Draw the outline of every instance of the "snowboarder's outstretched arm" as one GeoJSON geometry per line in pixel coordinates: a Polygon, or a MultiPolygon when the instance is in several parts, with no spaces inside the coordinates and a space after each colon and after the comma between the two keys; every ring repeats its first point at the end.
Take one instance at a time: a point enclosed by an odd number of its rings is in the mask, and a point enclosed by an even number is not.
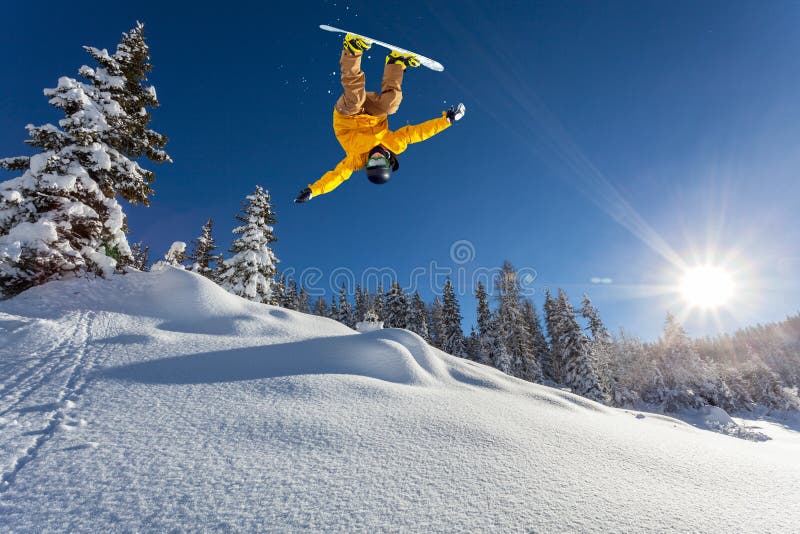
{"type": "Polygon", "coordinates": [[[327,172],[318,180],[309,186],[313,196],[318,196],[330,192],[350,177],[352,173],[364,167],[365,161],[358,157],[348,156],[339,162],[333,170],[327,172]]]}
{"type": "Polygon", "coordinates": [[[434,119],[415,125],[406,126],[388,134],[381,140],[380,144],[397,154],[401,153],[406,150],[407,145],[424,141],[446,129],[451,126],[451,122],[447,115],[447,112],[443,112],[441,117],[434,119]]]}

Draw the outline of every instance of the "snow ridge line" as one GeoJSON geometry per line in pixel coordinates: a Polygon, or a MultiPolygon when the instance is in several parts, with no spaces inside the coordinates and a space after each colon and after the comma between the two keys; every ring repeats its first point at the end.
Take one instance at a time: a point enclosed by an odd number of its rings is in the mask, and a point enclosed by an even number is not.
{"type": "MultiPolygon", "coordinates": [[[[97,315],[93,312],[86,312],[81,314],[74,331],[73,339],[62,346],[67,356],[71,353],[75,354],[74,362],[66,383],[60,390],[55,403],[58,407],[48,416],[46,426],[30,446],[13,463],[11,468],[0,476],[0,494],[4,493],[10,489],[19,472],[28,464],[36,458],[42,446],[54,436],[59,426],[67,420],[67,411],[70,407],[68,403],[78,400],[89,380],[90,371],[94,367],[93,362],[87,360],[88,346],[92,325],[97,315]],[[74,352],[66,349],[74,347],[74,352]]],[[[21,400],[14,404],[20,404],[21,400]]]]}

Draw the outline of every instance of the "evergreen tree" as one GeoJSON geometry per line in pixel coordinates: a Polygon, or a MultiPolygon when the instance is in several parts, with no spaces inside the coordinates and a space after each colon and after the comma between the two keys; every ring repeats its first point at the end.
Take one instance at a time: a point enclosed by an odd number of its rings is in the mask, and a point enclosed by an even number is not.
{"type": "Polygon", "coordinates": [[[385,315],[384,304],[385,306],[383,289],[381,284],[379,284],[374,299],[372,303],[371,308],[377,315],[380,321],[385,319],[385,315]]]}
{"type": "Polygon", "coordinates": [[[430,307],[430,315],[429,332],[431,336],[433,346],[442,350],[444,350],[446,338],[442,304],[438,296],[435,296],[434,300],[430,307]]]}
{"type": "Polygon", "coordinates": [[[614,405],[622,407],[635,407],[640,400],[646,402],[658,402],[658,396],[663,389],[663,381],[654,356],[648,353],[648,348],[636,338],[630,338],[622,331],[619,338],[614,344],[610,360],[610,373],[614,378],[611,394],[611,401],[614,405]]]}
{"type": "Polygon", "coordinates": [[[485,349],[490,356],[492,365],[499,370],[506,374],[513,375],[514,368],[513,361],[513,357],[509,352],[503,340],[502,329],[499,317],[495,314],[493,314],[489,329],[489,333],[484,344],[485,349]]]}
{"type": "Polygon", "coordinates": [[[274,279],[278,262],[270,246],[276,239],[273,235],[273,226],[276,219],[271,207],[269,192],[256,185],[255,193],[248,195],[243,208],[243,214],[236,217],[243,224],[233,230],[234,234],[240,236],[233,241],[230,252],[235,255],[224,261],[225,267],[219,275],[219,284],[230,292],[256,302],[271,303],[274,298],[274,279]]]}
{"type": "Polygon", "coordinates": [[[475,296],[477,304],[477,312],[478,334],[481,336],[486,336],[489,332],[492,319],[492,316],[488,301],[488,296],[484,286],[481,281],[478,281],[475,296]]]}
{"type": "Polygon", "coordinates": [[[155,178],[154,173],[140,167],[135,160],[144,157],[154,162],[172,161],[163,148],[168,141],[165,136],[148,128],[151,116],[148,110],[159,105],[154,87],[147,84],[147,76],[151,71],[149,48],[146,42],[143,24],[138,22],[134,28],[125,33],[114,54],[109,54],[106,50],[88,46],[83,48],[95,59],[99,66],[94,69],[83,65],[78,74],[89,80],[97,92],[108,95],[121,109],[109,117],[108,128],[103,130],[100,140],[111,148],[109,165],[96,182],[109,198],[117,194],[131,203],[148,205],[153,192],[151,185],[155,178]]]}
{"type": "MultiPolygon", "coordinates": [[[[135,128],[127,105],[136,80],[140,87],[144,77],[137,78],[132,74],[134,66],[148,67],[145,43],[141,27],[137,24],[135,50],[127,33],[113,56],[104,53],[107,63],[119,62],[134,51],[138,55],[127,58],[127,70],[113,73],[102,65],[95,70],[84,65],[78,73],[93,83],[85,83],[69,77],[60,77],[57,88],[44,90],[51,104],[66,114],[58,125],[28,126],[29,139],[26,143],[39,149],[39,153],[31,157],[17,157],[0,160],[0,167],[14,171],[24,171],[23,176],[0,183],[0,292],[10,296],[35,285],[65,276],[73,276],[88,272],[107,276],[119,266],[132,264],[133,260],[125,234],[126,229],[124,213],[114,197],[118,194],[132,203],[145,202],[127,185],[138,183],[147,174],[134,160],[144,155],[155,161],[168,161],[169,157],[161,149],[167,138],[155,138],[135,128]],[[146,144],[154,149],[147,153],[137,152],[133,147],[146,144]]],[[[156,104],[154,88],[147,87],[153,98],[139,102],[136,113],[145,114],[135,119],[145,127],[150,118],[146,109],[156,104]]]]}
{"type": "Polygon", "coordinates": [[[189,257],[191,264],[190,270],[213,280],[214,269],[211,265],[211,262],[217,262],[217,257],[212,253],[217,249],[212,235],[212,220],[209,218],[207,222],[203,225],[201,235],[193,241],[193,251],[189,257]]]}
{"type": "Polygon", "coordinates": [[[751,351],[746,364],[742,366],[741,377],[749,396],[753,403],[765,407],[770,410],[787,411],[792,410],[797,411],[800,406],[800,402],[797,397],[786,392],[777,374],[770,370],[756,353],[751,351]]]}
{"type": "Polygon", "coordinates": [[[683,408],[697,408],[703,406],[707,400],[715,397],[716,393],[712,372],[708,365],[700,358],[682,325],[677,321],[673,315],[668,313],[665,322],[664,333],[658,345],[659,364],[664,381],[664,389],[659,395],[665,411],[670,412],[678,411],[683,408]]]}
{"type": "Polygon", "coordinates": [[[466,356],[469,360],[476,361],[481,361],[482,356],[480,339],[473,325],[470,330],[470,333],[465,340],[464,347],[466,356]]]}
{"type": "Polygon", "coordinates": [[[304,285],[300,290],[297,303],[297,311],[304,313],[311,313],[311,307],[308,293],[304,285]]]}
{"type": "Polygon", "coordinates": [[[51,104],[64,111],[66,118],[60,121],[61,129],[51,124],[37,127],[28,125],[29,139],[26,143],[39,149],[39,153],[31,157],[19,157],[0,160],[0,166],[10,170],[24,170],[23,176],[0,183],[0,290],[9,297],[30,287],[66,276],[80,275],[87,272],[104,275],[113,273],[120,258],[130,259],[131,252],[124,234],[124,216],[121,207],[113,197],[107,197],[97,184],[110,159],[110,148],[100,142],[100,132],[108,127],[108,116],[119,112],[119,106],[106,94],[100,94],[91,86],[66,77],[61,77],[57,88],[44,90],[51,104]]]}
{"type": "Polygon", "coordinates": [[[166,254],[162,263],[175,267],[184,268],[184,263],[186,260],[186,243],[179,241],[175,241],[170,247],[166,254]]]}
{"type": "Polygon", "coordinates": [[[573,393],[598,401],[603,402],[607,400],[601,387],[599,379],[593,367],[588,340],[577,323],[574,310],[563,290],[559,290],[559,294],[554,319],[557,324],[556,329],[558,334],[555,340],[551,339],[553,351],[558,354],[560,360],[563,364],[563,383],[572,389],[573,393]]]}
{"type": "Polygon", "coordinates": [[[498,299],[498,333],[502,342],[512,357],[511,375],[528,380],[534,380],[539,378],[541,374],[533,349],[531,336],[523,314],[516,270],[507,260],[503,266],[497,281],[498,299]]]}
{"type": "Polygon", "coordinates": [[[493,316],[490,309],[488,301],[488,295],[482,282],[478,281],[475,296],[477,304],[477,321],[478,325],[477,338],[477,343],[473,342],[471,345],[471,353],[470,358],[481,363],[489,365],[495,365],[494,359],[494,355],[496,351],[497,337],[493,316]]]}
{"type": "MultiPolygon", "coordinates": [[[[216,254],[216,263],[214,268],[211,274],[211,279],[219,285],[222,274],[226,270],[225,264],[225,260],[222,253],[216,254]]],[[[274,304],[274,302],[270,302],[270,304],[274,304]]]]}
{"type": "Polygon", "coordinates": [[[541,326],[540,320],[534,304],[529,300],[523,301],[522,314],[523,320],[530,335],[530,343],[537,362],[539,366],[539,379],[544,378],[544,364],[550,360],[549,348],[541,326]]]}
{"type": "Polygon", "coordinates": [[[300,298],[297,284],[293,277],[290,277],[288,283],[285,293],[283,302],[284,302],[283,307],[287,309],[299,311],[299,304],[300,298]]]}
{"type": "Polygon", "coordinates": [[[341,287],[336,320],[349,327],[354,329],[355,324],[352,307],[347,298],[346,285],[343,283],[341,287]]]}
{"type": "Polygon", "coordinates": [[[409,320],[408,329],[422,337],[426,342],[430,343],[430,338],[428,326],[428,310],[425,303],[417,291],[415,291],[410,304],[409,320]]]}
{"type": "Polygon", "coordinates": [[[329,315],[327,304],[323,297],[318,297],[314,309],[314,314],[321,317],[328,317],[329,315]]]}
{"type": "Polygon", "coordinates": [[[583,298],[581,312],[581,316],[588,320],[589,329],[593,339],[602,342],[610,342],[611,337],[606,327],[600,318],[598,310],[592,303],[588,295],[584,293],[583,298]]]}
{"type": "Polygon", "coordinates": [[[589,346],[594,368],[600,381],[601,387],[607,397],[615,398],[619,395],[614,393],[616,386],[610,369],[611,365],[612,338],[600,317],[597,309],[592,303],[588,295],[584,293],[580,315],[587,320],[591,338],[589,346]]]}
{"type": "Polygon", "coordinates": [[[140,271],[146,271],[148,267],[148,262],[149,246],[145,246],[142,242],[138,242],[131,245],[131,257],[130,266],[140,271]]]}
{"type": "Polygon", "coordinates": [[[384,319],[384,323],[387,328],[408,328],[408,312],[409,306],[403,291],[399,283],[394,281],[386,295],[386,302],[384,310],[385,315],[384,319]]]}
{"type": "Polygon", "coordinates": [[[328,317],[335,320],[339,321],[339,308],[337,304],[336,297],[332,295],[331,298],[330,308],[328,317]]]}
{"type": "Polygon", "coordinates": [[[450,279],[448,278],[445,284],[443,294],[442,319],[444,330],[444,337],[443,350],[452,355],[460,357],[466,357],[463,331],[461,326],[462,318],[459,305],[450,279]]]}
{"type": "Polygon", "coordinates": [[[354,320],[359,321],[363,321],[369,308],[369,295],[366,289],[362,289],[360,285],[356,283],[354,314],[354,320]]]}
{"type": "Polygon", "coordinates": [[[286,308],[286,292],[287,290],[285,273],[281,272],[278,276],[277,280],[273,286],[272,298],[270,304],[286,308]]]}
{"type": "Polygon", "coordinates": [[[550,342],[549,359],[542,362],[542,366],[544,375],[556,383],[562,383],[563,379],[563,364],[561,351],[557,350],[556,344],[561,336],[558,308],[558,301],[552,297],[550,290],[546,288],[544,309],[545,313],[545,321],[550,342]]]}

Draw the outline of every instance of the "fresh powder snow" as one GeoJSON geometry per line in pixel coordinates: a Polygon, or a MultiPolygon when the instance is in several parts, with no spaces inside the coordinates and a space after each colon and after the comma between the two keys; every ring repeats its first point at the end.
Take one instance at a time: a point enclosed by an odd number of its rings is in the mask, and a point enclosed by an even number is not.
{"type": "Polygon", "coordinates": [[[0,304],[0,523],[4,532],[55,531],[355,531],[455,531],[618,532],[623,531],[790,532],[800,524],[800,441],[797,430],[759,421],[760,430],[774,439],[756,442],[701,430],[672,418],[610,408],[566,392],[518,380],[491,368],[445,354],[406,330],[384,328],[360,334],[335,321],[243,300],[193,272],[167,267],[157,271],[93,280],[62,280],[31,289],[0,304]]]}

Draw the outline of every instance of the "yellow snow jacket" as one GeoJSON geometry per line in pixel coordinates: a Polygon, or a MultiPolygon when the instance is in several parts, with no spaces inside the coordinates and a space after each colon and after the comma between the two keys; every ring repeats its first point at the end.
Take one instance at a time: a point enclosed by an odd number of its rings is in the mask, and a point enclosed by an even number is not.
{"type": "Polygon", "coordinates": [[[444,111],[441,117],[418,124],[405,126],[395,131],[388,130],[388,119],[386,115],[374,116],[365,114],[351,115],[343,115],[334,109],[333,120],[334,131],[337,139],[347,154],[333,170],[327,172],[318,180],[309,186],[314,197],[330,192],[350,177],[352,173],[365,167],[371,149],[379,144],[397,154],[404,152],[409,144],[421,142],[446,129],[451,125],[444,111]]]}

